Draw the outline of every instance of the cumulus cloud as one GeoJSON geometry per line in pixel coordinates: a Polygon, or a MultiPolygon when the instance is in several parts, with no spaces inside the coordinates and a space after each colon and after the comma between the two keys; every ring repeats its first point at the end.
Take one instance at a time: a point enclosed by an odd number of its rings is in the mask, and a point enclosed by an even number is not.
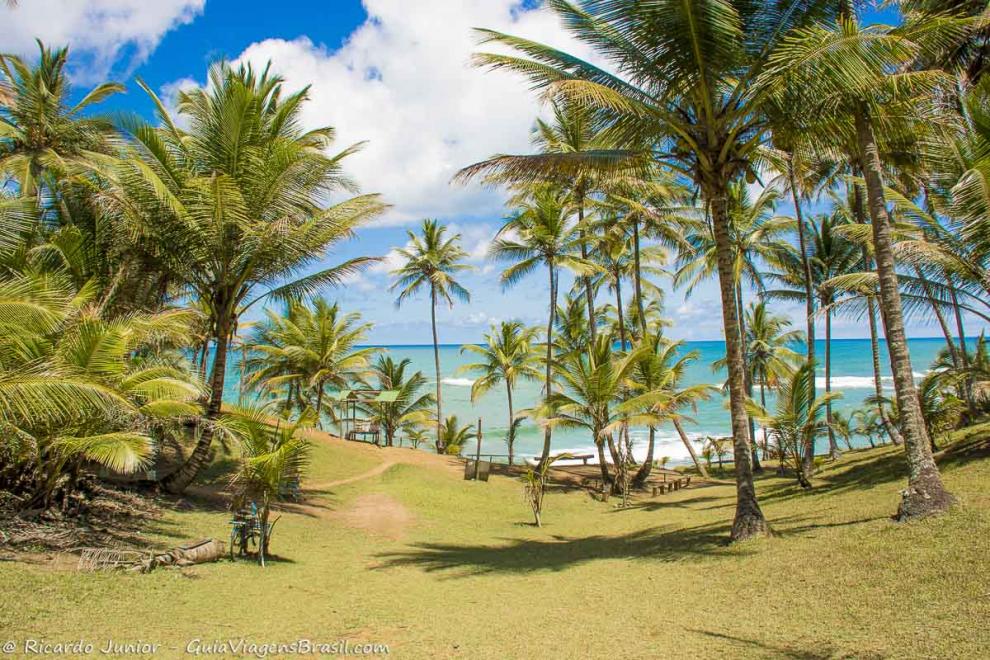
{"type": "Polygon", "coordinates": [[[77,65],[76,78],[89,82],[106,78],[115,65],[122,62],[127,69],[132,69],[143,62],[156,47],[165,33],[178,25],[191,22],[203,9],[206,0],[26,0],[13,9],[0,4],[0,40],[3,45],[3,51],[25,55],[34,55],[37,49],[34,39],[39,38],[50,46],[69,45],[77,65]]]}
{"type": "Polygon", "coordinates": [[[531,127],[540,109],[539,100],[520,77],[501,72],[487,73],[470,65],[471,54],[479,50],[472,28],[484,27],[529,37],[587,57],[591,51],[568,37],[554,15],[542,9],[527,9],[517,0],[418,0],[413,11],[405,0],[363,0],[369,17],[337,51],[303,38],[292,41],[272,39],[251,45],[238,58],[261,67],[270,60],[292,88],[311,85],[311,101],[305,108],[305,122],[310,126],[331,124],[338,129],[339,145],[368,140],[365,150],[350,158],[347,168],[365,190],[381,192],[394,206],[383,222],[400,225],[424,217],[500,218],[503,193],[478,186],[454,187],[448,182],[460,168],[499,152],[528,152],[531,127]]]}

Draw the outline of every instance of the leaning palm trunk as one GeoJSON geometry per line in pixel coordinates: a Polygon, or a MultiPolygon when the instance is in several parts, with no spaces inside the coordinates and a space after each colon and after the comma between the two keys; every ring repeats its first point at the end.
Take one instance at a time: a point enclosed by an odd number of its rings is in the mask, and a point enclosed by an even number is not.
{"type": "Polygon", "coordinates": [[[867,109],[863,107],[856,112],[854,119],[867,189],[868,203],[872,224],[881,307],[884,318],[898,407],[901,416],[906,456],[909,470],[908,487],[903,493],[897,516],[901,520],[920,517],[945,511],[954,500],[944,486],[933,457],[914,381],[913,370],[907,346],[899,288],[892,246],[891,227],[883,193],[882,168],[877,144],[867,109]]]}
{"type": "Polygon", "coordinates": [[[731,533],[731,540],[740,540],[769,533],[769,528],[756,497],[750,453],[751,451],[748,424],[748,416],[745,409],[745,367],[736,310],[735,287],[729,231],[728,201],[724,188],[716,190],[709,196],[716,248],[728,371],[728,376],[737,496],[736,510],[731,533]]]}
{"type": "Polygon", "coordinates": [[[970,365],[966,342],[966,337],[961,310],[953,277],[949,274],[947,278],[958,336],[960,358],[964,370],[968,374],[964,385],[965,399],[970,420],[975,420],[978,415],[974,397],[974,379],[970,369],[970,365]]]}
{"type": "Polygon", "coordinates": [[[209,460],[214,428],[212,422],[220,416],[222,404],[228,350],[231,332],[231,324],[229,318],[225,313],[217,323],[216,348],[210,382],[210,394],[205,415],[205,424],[201,425],[199,440],[188,460],[178,469],[163,480],[162,485],[170,493],[177,494],[182,493],[189,486],[209,460]]]}
{"type": "Polygon", "coordinates": [[[679,420],[676,416],[672,421],[677,432],[689,454],[696,468],[701,476],[706,479],[710,476],[704,464],[700,461],[696,451],[679,420]]]}

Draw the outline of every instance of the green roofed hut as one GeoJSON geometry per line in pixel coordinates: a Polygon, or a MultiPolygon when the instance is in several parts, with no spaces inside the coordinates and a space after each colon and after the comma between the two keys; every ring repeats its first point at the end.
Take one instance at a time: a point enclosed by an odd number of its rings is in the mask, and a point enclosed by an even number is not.
{"type": "Polygon", "coordinates": [[[334,405],[337,421],[339,438],[354,441],[370,441],[380,446],[381,440],[381,432],[378,424],[370,419],[357,417],[360,411],[370,406],[386,404],[395,402],[401,393],[397,390],[356,389],[354,390],[345,390],[332,394],[330,398],[334,405]]]}

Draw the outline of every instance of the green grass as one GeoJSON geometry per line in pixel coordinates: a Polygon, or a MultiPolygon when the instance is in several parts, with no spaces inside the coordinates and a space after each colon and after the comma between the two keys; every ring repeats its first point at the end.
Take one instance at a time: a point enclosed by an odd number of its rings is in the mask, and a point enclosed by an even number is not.
{"type": "MultiPolygon", "coordinates": [[[[812,493],[802,493],[790,481],[769,475],[759,480],[760,499],[777,535],[772,539],[725,546],[734,503],[732,486],[699,487],[643,501],[624,511],[577,492],[548,494],[543,529],[533,528],[518,482],[498,477],[488,484],[461,481],[448,471],[405,465],[326,494],[318,505],[344,510],[358,497],[382,493],[402,503],[416,518],[402,540],[390,540],[350,527],[339,517],[287,513],[278,524],[273,550],[287,558],[263,570],[248,562],[223,562],[179,571],[163,569],[148,575],[80,574],[13,562],[0,563],[0,629],[9,637],[142,639],[162,642],[170,655],[182,650],[190,638],[246,637],[259,641],[352,639],[388,643],[396,657],[655,657],[666,655],[777,657],[983,657],[990,643],[986,620],[990,607],[990,491],[990,463],[985,446],[951,453],[942,461],[944,477],[960,504],[947,516],[908,524],[890,522],[905,480],[902,455],[897,448],[853,452],[825,468],[812,493]]],[[[227,513],[177,510],[149,526],[149,536],[156,544],[225,533],[227,513]]],[[[321,473],[347,476],[365,471],[368,454],[337,445],[324,448],[338,465],[321,473]]],[[[990,426],[968,434],[967,443],[985,442],[990,426]]]]}

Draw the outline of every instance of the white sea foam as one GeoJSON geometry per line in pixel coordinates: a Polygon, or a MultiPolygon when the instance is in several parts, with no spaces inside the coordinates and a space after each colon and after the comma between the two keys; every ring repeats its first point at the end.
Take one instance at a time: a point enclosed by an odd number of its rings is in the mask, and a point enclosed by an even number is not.
{"type": "Polygon", "coordinates": [[[472,387],[475,381],[473,379],[465,378],[458,378],[450,377],[441,379],[442,383],[447,385],[459,387],[472,387]]]}
{"type": "MultiPolygon", "coordinates": [[[[867,376],[833,375],[831,378],[831,385],[833,390],[849,389],[872,389],[874,386],[874,379],[873,375],[867,376]]],[[[892,376],[881,376],[881,385],[883,389],[892,390],[894,387],[892,376]]],[[[816,387],[824,390],[825,384],[825,378],[819,375],[816,379],[816,387]]],[[[914,379],[919,380],[925,377],[924,373],[913,372],[914,379]]]]}

